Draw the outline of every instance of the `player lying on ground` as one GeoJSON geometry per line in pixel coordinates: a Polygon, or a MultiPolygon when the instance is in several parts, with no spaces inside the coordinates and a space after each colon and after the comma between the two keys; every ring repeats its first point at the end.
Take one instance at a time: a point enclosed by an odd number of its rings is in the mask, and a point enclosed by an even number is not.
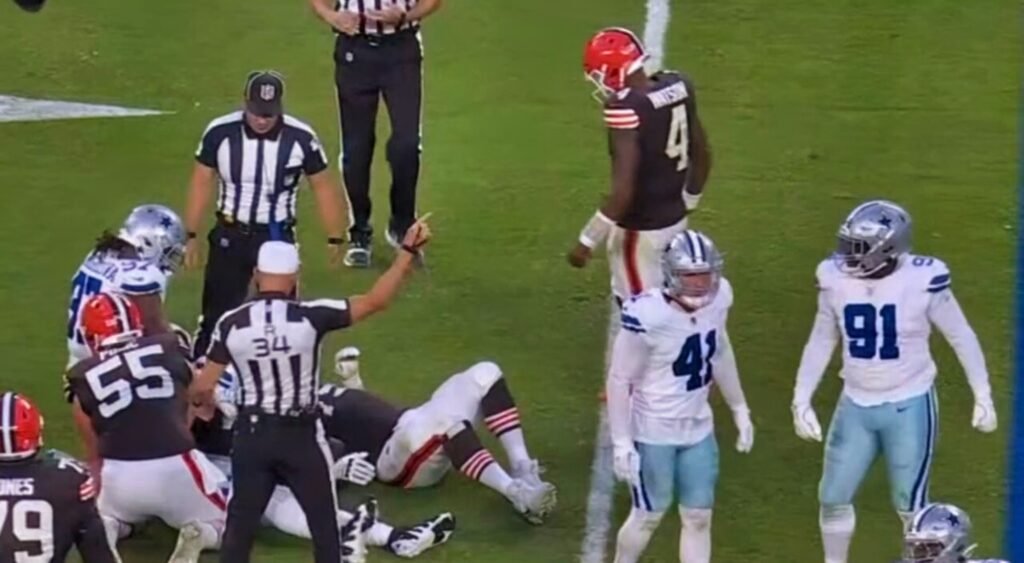
{"type": "Polygon", "coordinates": [[[178,216],[168,208],[160,205],[145,205],[133,209],[116,236],[108,231],[102,234],[72,279],[72,283],[67,330],[69,357],[67,368],[93,355],[80,328],[81,312],[87,299],[100,292],[116,292],[129,296],[139,306],[147,333],[163,331],[166,327],[162,310],[162,301],[170,277],[180,265],[186,240],[185,231],[178,216]]]}
{"type": "Polygon", "coordinates": [[[429,487],[439,483],[454,465],[460,472],[505,496],[519,513],[531,523],[540,524],[557,503],[556,487],[540,479],[538,463],[530,457],[520,424],[518,410],[499,367],[491,362],[479,363],[445,381],[426,403],[414,408],[403,408],[363,389],[358,363],[358,349],[345,347],[336,354],[336,371],[341,377],[342,387],[326,384],[321,387],[320,400],[324,407],[324,427],[329,437],[343,443],[347,452],[366,452],[365,459],[374,466],[377,479],[384,483],[405,488],[429,487]],[[497,437],[504,447],[512,469],[510,475],[482,445],[474,427],[482,423],[497,437]]]}
{"type": "Polygon", "coordinates": [[[821,442],[821,427],[810,402],[837,344],[842,342],[842,366],[843,390],[829,428],[819,492],[821,533],[826,563],[845,563],[856,523],[853,500],[861,482],[880,452],[887,462],[892,504],[906,527],[914,513],[927,505],[931,467],[938,426],[935,384],[937,369],[930,352],[929,337],[933,323],[950,343],[966,373],[975,401],[972,425],[981,432],[993,432],[998,424],[981,346],[951,290],[950,270],[937,258],[911,255],[911,218],[904,209],[888,201],[875,200],[857,206],[839,226],[837,252],[817,266],[818,308],[811,334],[804,349],[796,381],[792,409],[796,434],[802,439],[821,442]]]}
{"type": "MultiPolygon", "coordinates": [[[[586,45],[583,62],[585,77],[596,86],[595,96],[603,103],[612,167],[611,190],[609,196],[583,229],[568,259],[574,267],[584,267],[590,259],[592,251],[606,240],[613,295],[621,302],[647,289],[660,287],[661,277],[660,263],[661,253],[672,237],[686,228],[688,211],[696,209],[710,171],[711,161],[707,138],[698,115],[694,85],[689,79],[676,72],[661,71],[648,75],[642,66],[648,57],[643,44],[631,31],[621,28],[607,28],[594,35],[586,45]]],[[[612,326],[617,326],[618,307],[614,307],[615,318],[612,326]]]]}
{"type": "Polygon", "coordinates": [[[927,506],[916,514],[904,536],[904,547],[903,558],[897,563],[1008,563],[1007,561],[991,559],[979,560],[968,559],[977,545],[971,543],[971,523],[967,514],[955,506],[948,504],[935,503],[927,506]]]}
{"type": "MultiPolygon", "coordinates": [[[[362,508],[368,522],[362,523],[360,529],[365,528],[365,532],[342,537],[343,549],[359,553],[362,544],[386,550],[400,557],[411,558],[448,541],[455,529],[455,519],[450,513],[444,512],[415,525],[407,527],[395,527],[376,517],[376,504],[372,503],[362,508]]],[[[210,413],[197,413],[192,429],[198,447],[227,477],[223,493],[229,498],[231,491],[231,465],[230,458],[232,427],[237,411],[233,403],[233,371],[229,370],[218,386],[216,393],[217,411],[210,413]]],[[[264,513],[263,522],[286,533],[311,540],[306,517],[294,495],[288,487],[281,485],[276,487],[264,513]]],[[[342,455],[343,448],[331,447],[335,458],[334,473],[336,480],[366,485],[375,479],[376,471],[360,452],[342,455]]],[[[340,509],[337,518],[340,525],[345,526],[362,513],[358,507],[353,510],[340,509]]],[[[190,335],[183,330],[176,330],[181,346],[188,351],[193,349],[190,335]]]]}
{"type": "Polygon", "coordinates": [[[92,474],[100,477],[98,506],[111,543],[127,536],[134,526],[154,517],[181,531],[169,563],[197,563],[201,550],[219,548],[226,515],[226,500],[219,490],[226,477],[197,449],[189,430],[189,408],[186,392],[194,374],[186,355],[172,332],[143,337],[142,320],[137,306],[129,299],[117,293],[100,293],[88,300],[83,310],[82,326],[85,338],[95,355],[75,365],[69,372],[68,381],[73,399],[76,426],[84,442],[92,474]]]}
{"type": "Polygon", "coordinates": [[[753,447],[754,431],[726,327],[727,315],[733,300],[732,286],[721,274],[723,260],[710,238],[688,229],[674,237],[662,257],[664,289],[651,289],[627,301],[621,315],[622,328],[613,344],[606,390],[610,433],[614,449],[614,470],[617,477],[630,485],[633,499],[632,510],[618,533],[615,563],[636,563],[667,510],[677,500],[682,524],[679,557],[683,563],[708,563],[711,559],[711,523],[715,489],[719,471],[719,454],[708,397],[714,379],[731,410],[738,433],[736,449],[745,454],[753,447]]]}
{"type": "Polygon", "coordinates": [[[43,437],[43,416],[27,397],[11,392],[0,393],[0,547],[0,563],[48,562],[52,561],[63,562],[74,544],[85,563],[120,563],[120,559],[107,538],[102,520],[95,505],[96,485],[86,470],[73,459],[55,450],[42,451],[43,437]]]}

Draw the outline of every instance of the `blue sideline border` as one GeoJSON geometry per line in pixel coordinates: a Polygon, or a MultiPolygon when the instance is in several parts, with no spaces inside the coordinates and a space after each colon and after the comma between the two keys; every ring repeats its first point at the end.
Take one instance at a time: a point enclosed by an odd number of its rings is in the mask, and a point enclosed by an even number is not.
{"type": "Polygon", "coordinates": [[[1010,433],[1008,448],[1009,455],[1006,534],[1005,538],[1006,552],[1011,562],[1024,562],[1024,90],[1019,100],[1020,107],[1018,139],[1019,160],[1017,201],[1017,251],[1014,355],[1013,383],[1011,413],[1013,424],[1010,433]]]}

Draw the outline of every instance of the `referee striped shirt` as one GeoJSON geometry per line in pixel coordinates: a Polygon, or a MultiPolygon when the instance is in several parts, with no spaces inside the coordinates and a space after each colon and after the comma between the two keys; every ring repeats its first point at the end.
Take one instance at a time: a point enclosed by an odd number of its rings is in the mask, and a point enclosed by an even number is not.
{"type": "Polygon", "coordinates": [[[397,6],[407,13],[417,4],[419,0],[337,0],[334,8],[338,11],[346,11],[360,15],[360,21],[359,34],[364,35],[390,35],[399,31],[416,29],[420,26],[418,21],[406,21],[401,26],[397,26],[371,20],[366,17],[368,10],[382,10],[397,6]]]}
{"type": "Polygon", "coordinates": [[[297,414],[315,407],[318,403],[319,365],[323,337],[329,332],[347,327],[352,323],[348,300],[333,300],[295,301],[284,293],[258,293],[252,300],[222,316],[214,331],[208,359],[222,365],[232,365],[237,374],[236,404],[242,408],[254,408],[268,414],[279,415],[297,414]]]}
{"type": "Polygon", "coordinates": [[[216,118],[206,128],[196,152],[196,161],[217,171],[219,179],[218,212],[235,221],[250,224],[295,223],[297,188],[302,175],[313,175],[329,167],[326,155],[316,134],[310,126],[288,115],[284,115],[272,130],[262,135],[256,133],[245,123],[244,112],[239,111],[216,118]]]}

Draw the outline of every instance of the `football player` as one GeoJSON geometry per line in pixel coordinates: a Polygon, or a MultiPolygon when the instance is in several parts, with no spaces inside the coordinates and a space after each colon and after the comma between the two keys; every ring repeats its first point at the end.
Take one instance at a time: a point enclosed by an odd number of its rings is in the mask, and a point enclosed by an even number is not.
{"type": "Polygon", "coordinates": [[[977,545],[971,543],[971,523],[967,514],[955,506],[948,504],[935,503],[927,506],[916,514],[904,536],[904,546],[903,559],[898,563],[1008,563],[1007,561],[993,559],[975,560],[969,558],[977,545]]]}
{"type": "MultiPolygon", "coordinates": [[[[432,548],[447,542],[454,531],[455,519],[449,512],[442,513],[410,527],[395,527],[377,518],[375,502],[371,506],[357,507],[352,511],[339,508],[338,521],[343,527],[364,512],[368,521],[362,525],[363,531],[343,538],[343,549],[347,547],[354,553],[366,550],[363,545],[381,548],[403,558],[413,558],[432,548]]],[[[237,413],[234,403],[233,369],[229,368],[216,389],[217,410],[209,414],[198,413],[192,428],[198,447],[228,478],[224,491],[225,496],[230,497],[231,464],[230,459],[232,425],[237,413]]],[[[286,533],[307,539],[311,538],[305,514],[291,490],[284,486],[277,486],[264,512],[263,522],[286,533]]],[[[375,479],[376,471],[374,466],[365,460],[366,454],[358,452],[345,454],[342,449],[332,445],[335,460],[334,473],[337,480],[366,485],[375,479]]],[[[187,346],[189,336],[185,333],[183,341],[187,346]]]]}
{"type": "Polygon", "coordinates": [[[719,454],[708,397],[714,380],[731,410],[738,434],[735,447],[741,454],[751,451],[755,435],[725,323],[734,297],[730,283],[722,276],[723,259],[711,239],[698,231],[686,230],[674,237],[662,255],[663,289],[650,289],[632,298],[622,309],[620,330],[614,342],[606,387],[609,427],[613,448],[613,468],[617,477],[631,486],[633,506],[617,537],[615,563],[636,563],[668,508],[677,501],[682,525],[679,555],[683,563],[709,563],[711,556],[711,525],[715,491],[719,470],[719,454]]]}
{"type": "Polygon", "coordinates": [[[181,532],[169,563],[196,563],[202,550],[218,548],[225,519],[226,502],[220,490],[226,477],[196,449],[189,428],[187,390],[194,373],[174,334],[168,332],[143,337],[143,322],[138,308],[132,300],[120,294],[102,292],[88,300],[83,309],[83,334],[95,355],[71,368],[69,376],[76,425],[84,442],[93,474],[101,476],[98,506],[112,544],[130,533],[133,525],[155,517],[181,532]]]}
{"type": "Polygon", "coordinates": [[[85,469],[77,461],[55,450],[42,451],[43,437],[43,416],[27,397],[11,392],[0,393],[0,563],[10,563],[64,561],[74,544],[85,563],[120,563],[120,558],[107,539],[102,521],[95,504],[96,484],[85,469]]]}
{"type": "Polygon", "coordinates": [[[931,466],[938,427],[935,382],[937,369],[929,350],[929,336],[933,323],[946,338],[962,364],[975,399],[972,424],[980,432],[993,432],[998,424],[981,346],[952,292],[949,268],[937,258],[911,254],[911,219],[907,211],[892,202],[877,200],[858,205],[839,226],[837,251],[817,266],[818,311],[797,372],[792,411],[796,434],[802,439],[821,442],[821,428],[811,402],[836,345],[842,343],[844,387],[828,432],[822,478],[819,486],[820,526],[826,563],[845,563],[856,523],[852,501],[865,475],[879,453],[886,458],[892,504],[906,527],[914,513],[927,505],[931,466]]]}
{"type": "Polygon", "coordinates": [[[375,465],[377,481],[403,488],[429,487],[438,484],[453,466],[470,479],[477,481],[504,496],[527,521],[536,525],[542,524],[557,502],[556,486],[541,479],[539,464],[529,454],[520,422],[518,409],[500,368],[492,362],[481,362],[449,378],[439,386],[428,401],[417,407],[403,408],[363,389],[358,363],[358,349],[344,348],[335,355],[336,372],[341,376],[342,386],[326,384],[320,388],[320,400],[325,410],[324,427],[329,437],[342,442],[348,451],[367,452],[367,460],[375,465]],[[507,455],[511,469],[508,473],[483,446],[475,428],[484,425],[500,442],[507,455]]]}
{"type": "Polygon", "coordinates": [[[162,300],[169,278],[181,263],[186,239],[185,230],[178,215],[168,208],[160,205],[143,205],[132,210],[117,235],[104,231],[72,279],[67,329],[69,356],[67,367],[92,355],[80,326],[82,310],[86,301],[99,292],[116,292],[130,296],[142,312],[144,324],[148,332],[163,331],[166,327],[162,310],[162,300]]]}
{"type": "Polygon", "coordinates": [[[609,27],[597,33],[586,45],[583,61],[585,75],[597,88],[595,94],[603,103],[612,163],[612,185],[610,195],[582,230],[577,243],[568,257],[574,267],[585,267],[596,247],[606,241],[613,295],[621,303],[649,288],[661,287],[660,257],[662,251],[673,236],[685,229],[687,212],[697,208],[710,168],[710,154],[705,132],[698,117],[694,85],[677,72],[661,71],[648,76],[643,67],[647,54],[641,42],[630,30],[609,27]]]}

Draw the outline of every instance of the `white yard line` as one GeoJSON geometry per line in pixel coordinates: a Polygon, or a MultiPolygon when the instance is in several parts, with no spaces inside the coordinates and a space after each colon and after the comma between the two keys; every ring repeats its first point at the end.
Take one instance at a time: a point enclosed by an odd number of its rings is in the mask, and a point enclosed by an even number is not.
{"type": "MultiPolygon", "coordinates": [[[[601,404],[591,474],[590,491],[588,495],[584,538],[581,545],[579,563],[604,563],[611,524],[615,485],[615,480],[612,468],[613,454],[608,428],[606,406],[601,404]]],[[[645,24],[643,39],[650,56],[646,67],[648,71],[660,70],[663,62],[665,42],[670,16],[669,0],[647,0],[645,24]]],[[[608,353],[606,349],[605,367],[607,371],[608,353]]],[[[607,346],[609,349],[612,343],[610,338],[607,346]]]]}
{"type": "Polygon", "coordinates": [[[59,101],[24,98],[4,95],[0,95],[0,122],[33,121],[104,117],[122,117],[158,115],[166,112],[147,109],[130,108],[115,106],[59,101]]]}

